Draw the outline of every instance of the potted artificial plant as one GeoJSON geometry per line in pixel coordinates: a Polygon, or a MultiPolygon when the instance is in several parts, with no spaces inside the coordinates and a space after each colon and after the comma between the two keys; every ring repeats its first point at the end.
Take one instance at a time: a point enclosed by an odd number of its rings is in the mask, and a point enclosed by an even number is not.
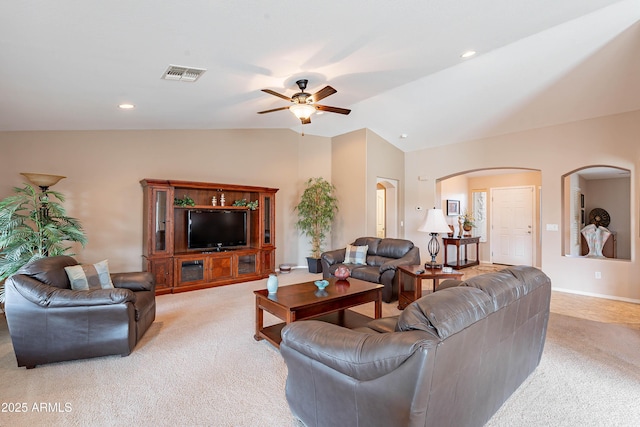
{"type": "Polygon", "coordinates": [[[41,187],[40,193],[32,185],[26,184],[24,188],[14,187],[15,194],[0,201],[0,306],[4,301],[4,281],[24,265],[31,261],[48,256],[64,255],[70,248],[68,242],[79,242],[84,246],[87,240],[81,225],[77,219],[67,216],[64,208],[60,202],[64,202],[64,197],[61,193],[49,190],[48,187],[41,187]]]}
{"type": "Polygon", "coordinates": [[[337,200],[335,193],[335,186],[320,177],[318,178],[311,178],[307,181],[305,189],[296,208],[298,212],[298,220],[296,224],[299,230],[304,234],[310,238],[311,247],[311,256],[307,258],[310,273],[319,273],[323,271],[320,262],[323,242],[328,232],[330,232],[333,219],[338,209],[337,200]]]}

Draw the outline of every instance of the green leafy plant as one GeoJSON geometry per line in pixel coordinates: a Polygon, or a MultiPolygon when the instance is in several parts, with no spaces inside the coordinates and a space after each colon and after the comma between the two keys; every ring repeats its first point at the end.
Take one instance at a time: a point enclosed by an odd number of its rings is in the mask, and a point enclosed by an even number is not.
{"type": "Polygon", "coordinates": [[[195,203],[193,199],[186,195],[184,195],[182,199],[178,198],[174,198],[174,205],[183,207],[186,206],[195,206],[195,203]]]}
{"type": "Polygon", "coordinates": [[[310,238],[310,242],[312,246],[311,255],[314,258],[320,258],[322,251],[322,245],[327,234],[331,229],[332,222],[338,209],[338,201],[335,195],[335,186],[320,177],[318,178],[310,178],[306,183],[306,187],[296,208],[298,215],[297,227],[304,234],[310,238]]]}
{"type": "MultiPolygon", "coordinates": [[[[77,219],[67,216],[65,209],[61,204],[64,200],[64,196],[60,193],[46,189],[40,192],[30,185],[26,183],[24,188],[13,187],[14,194],[0,201],[0,283],[12,275],[21,267],[29,262],[40,258],[65,254],[71,249],[68,242],[79,242],[84,246],[87,240],[81,225],[77,219]]],[[[4,286],[0,286],[0,302],[4,301],[4,286]]]]}
{"type": "Polygon", "coordinates": [[[234,201],[232,206],[246,207],[250,209],[251,210],[256,210],[258,207],[258,202],[257,200],[253,201],[248,201],[245,199],[240,199],[242,200],[238,200],[234,201]]]}

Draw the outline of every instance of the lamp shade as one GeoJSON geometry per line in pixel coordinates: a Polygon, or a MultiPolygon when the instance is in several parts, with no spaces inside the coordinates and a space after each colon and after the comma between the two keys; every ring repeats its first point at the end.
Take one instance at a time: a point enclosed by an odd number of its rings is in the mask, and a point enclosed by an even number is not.
{"type": "Polygon", "coordinates": [[[52,186],[58,182],[66,176],[51,175],[47,174],[31,173],[20,173],[25,177],[34,184],[40,187],[48,187],[52,186]]]}
{"type": "Polygon", "coordinates": [[[418,229],[418,231],[429,233],[448,233],[452,231],[447,223],[442,210],[433,208],[428,210],[426,218],[424,222],[418,229]]]}
{"type": "Polygon", "coordinates": [[[302,119],[307,119],[316,111],[316,107],[310,104],[303,104],[295,103],[288,108],[297,118],[302,119]]]}

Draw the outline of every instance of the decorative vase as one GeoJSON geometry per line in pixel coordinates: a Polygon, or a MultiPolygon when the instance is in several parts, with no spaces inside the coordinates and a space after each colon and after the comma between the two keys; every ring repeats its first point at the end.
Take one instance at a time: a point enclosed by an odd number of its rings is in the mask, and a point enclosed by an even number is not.
{"type": "Polygon", "coordinates": [[[337,279],[341,280],[345,280],[346,279],[350,276],[350,272],[348,268],[346,266],[342,265],[335,270],[334,275],[337,279]]]}
{"type": "Polygon", "coordinates": [[[278,286],[278,279],[276,275],[274,274],[270,274],[268,279],[267,280],[267,289],[269,294],[274,294],[277,292],[278,286]]]}
{"type": "Polygon", "coordinates": [[[217,201],[216,196],[213,196],[211,202],[212,202],[212,206],[217,206],[217,201]]]}
{"type": "Polygon", "coordinates": [[[471,236],[472,225],[465,225],[467,224],[463,225],[464,235],[465,236],[471,236]]]}
{"type": "Polygon", "coordinates": [[[220,197],[220,206],[225,206],[225,196],[223,192],[220,197]]]}

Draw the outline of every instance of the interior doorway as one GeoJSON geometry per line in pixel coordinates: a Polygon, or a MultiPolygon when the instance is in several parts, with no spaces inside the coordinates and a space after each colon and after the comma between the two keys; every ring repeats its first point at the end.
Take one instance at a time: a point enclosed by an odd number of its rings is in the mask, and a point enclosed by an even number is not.
{"type": "MultiPolygon", "coordinates": [[[[471,212],[475,226],[471,232],[472,236],[480,238],[478,260],[483,263],[525,264],[520,260],[496,258],[495,254],[506,250],[518,255],[514,258],[525,257],[529,261],[525,263],[539,268],[541,264],[541,237],[540,232],[541,210],[540,197],[542,189],[542,179],[540,170],[511,168],[491,168],[493,169],[471,170],[465,171],[436,180],[436,200],[440,199],[440,205],[444,207],[447,200],[455,200],[460,202],[460,213],[471,212]],[[501,238],[499,233],[494,233],[494,201],[492,195],[494,189],[512,188],[521,187],[531,188],[533,193],[530,214],[525,215],[528,224],[524,224],[524,234],[532,237],[505,237],[504,245],[500,245],[495,241],[501,238]],[[526,250],[522,245],[528,242],[526,250]]],[[[456,236],[458,232],[458,215],[447,216],[447,223],[454,227],[456,236]]],[[[448,255],[455,256],[454,248],[450,247],[448,255]]],[[[517,227],[523,226],[518,222],[517,227]]]]}
{"type": "Polygon", "coordinates": [[[386,238],[386,189],[379,183],[377,184],[376,199],[376,237],[381,238],[386,238]]]}
{"type": "Polygon", "coordinates": [[[398,228],[398,205],[399,207],[398,195],[399,181],[394,179],[384,178],[378,177],[376,181],[376,233],[377,237],[386,237],[395,238],[399,237],[398,228]]]}

